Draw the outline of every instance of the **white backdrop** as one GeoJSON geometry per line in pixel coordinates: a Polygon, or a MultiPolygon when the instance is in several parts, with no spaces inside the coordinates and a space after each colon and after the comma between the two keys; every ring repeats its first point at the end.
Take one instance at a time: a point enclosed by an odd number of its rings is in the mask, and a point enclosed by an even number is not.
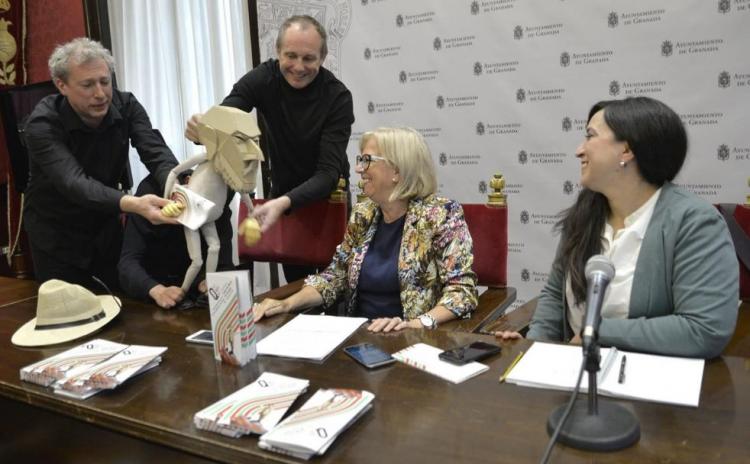
{"type": "Polygon", "coordinates": [[[356,120],[349,149],[350,163],[357,152],[358,138],[364,131],[383,125],[408,125],[416,128],[426,137],[437,163],[441,194],[465,202],[485,202],[488,178],[497,171],[505,175],[509,202],[509,285],[518,288],[518,305],[535,296],[546,280],[557,240],[551,233],[556,214],[571,204],[579,187],[579,164],[573,153],[582,138],[588,110],[596,101],[639,94],[658,98],[674,108],[685,121],[690,141],[689,157],[677,182],[713,203],[744,201],[750,169],[750,136],[747,131],[750,109],[750,65],[746,50],[750,40],[750,0],[458,0],[437,2],[430,0],[267,0],[258,2],[262,59],[275,54],[273,44],[279,24],[293,13],[308,13],[320,20],[329,31],[331,52],[325,63],[353,92],[356,120]]]}
{"type": "MultiPolygon", "coordinates": [[[[185,123],[191,115],[205,111],[222,100],[230,92],[232,85],[251,67],[249,31],[248,18],[247,3],[242,0],[207,1],[201,0],[164,0],[156,2],[145,0],[109,0],[108,5],[112,39],[112,50],[115,60],[118,87],[133,93],[145,107],[155,128],[159,129],[178,160],[182,161],[204,149],[184,138],[185,123]]],[[[130,157],[134,180],[134,192],[140,180],[149,173],[132,148],[130,157]]]]}

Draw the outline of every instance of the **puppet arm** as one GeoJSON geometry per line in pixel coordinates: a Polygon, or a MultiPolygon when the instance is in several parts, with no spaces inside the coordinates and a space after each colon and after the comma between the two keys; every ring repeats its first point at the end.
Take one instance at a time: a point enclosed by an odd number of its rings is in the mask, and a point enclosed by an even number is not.
{"type": "Polygon", "coordinates": [[[178,175],[199,164],[206,161],[207,157],[206,152],[201,154],[195,155],[182,162],[173,168],[170,172],[165,183],[164,198],[169,199],[178,175]]]}
{"type": "Polygon", "coordinates": [[[254,207],[252,201],[247,193],[241,193],[240,196],[241,201],[247,206],[248,217],[239,225],[238,231],[239,235],[243,237],[246,245],[249,247],[255,245],[260,240],[261,236],[260,225],[255,218],[250,217],[250,213],[252,212],[254,207]]]}
{"type": "MultiPolygon", "coordinates": [[[[178,176],[192,167],[206,161],[207,155],[203,153],[191,157],[174,167],[170,172],[165,183],[164,198],[169,200],[178,176]]],[[[178,217],[182,212],[186,206],[186,205],[179,201],[172,201],[162,208],[162,214],[167,217],[178,217]]]]}

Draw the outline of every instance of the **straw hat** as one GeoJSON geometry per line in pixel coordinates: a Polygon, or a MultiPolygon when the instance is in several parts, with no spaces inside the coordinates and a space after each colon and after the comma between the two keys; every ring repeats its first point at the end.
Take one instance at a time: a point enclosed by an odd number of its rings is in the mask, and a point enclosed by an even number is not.
{"type": "Polygon", "coordinates": [[[67,342],[95,332],[116,317],[120,310],[120,300],[110,295],[97,296],[85,288],[59,280],[50,280],[45,282],[39,287],[36,317],[25,324],[16,331],[11,340],[13,344],[20,346],[41,346],[67,342]]]}

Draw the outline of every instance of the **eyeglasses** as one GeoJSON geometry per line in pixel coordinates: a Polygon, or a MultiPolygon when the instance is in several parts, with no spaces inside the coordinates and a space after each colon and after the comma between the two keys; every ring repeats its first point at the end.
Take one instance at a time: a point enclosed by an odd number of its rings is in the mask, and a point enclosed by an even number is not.
{"type": "Polygon", "coordinates": [[[387,161],[387,159],[383,157],[375,155],[366,154],[356,156],[356,164],[362,167],[363,171],[367,171],[369,168],[372,161],[387,161]]]}

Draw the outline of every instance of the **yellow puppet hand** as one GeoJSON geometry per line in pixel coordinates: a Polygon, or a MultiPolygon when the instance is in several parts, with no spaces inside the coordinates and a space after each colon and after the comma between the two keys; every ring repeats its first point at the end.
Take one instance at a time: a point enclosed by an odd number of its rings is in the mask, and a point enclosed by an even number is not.
{"type": "Polygon", "coordinates": [[[165,205],[161,210],[163,215],[167,217],[176,217],[180,215],[185,208],[185,205],[179,202],[173,201],[165,205]]]}
{"type": "Polygon", "coordinates": [[[247,218],[241,223],[239,230],[239,234],[244,237],[245,246],[252,247],[259,241],[261,237],[260,225],[255,218],[247,218]]]}

